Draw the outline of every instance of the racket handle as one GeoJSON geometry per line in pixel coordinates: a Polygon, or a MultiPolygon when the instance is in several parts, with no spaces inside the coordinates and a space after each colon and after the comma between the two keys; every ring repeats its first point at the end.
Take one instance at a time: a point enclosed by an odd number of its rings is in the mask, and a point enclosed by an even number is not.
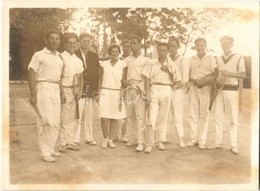
{"type": "Polygon", "coordinates": [[[79,106],[77,98],[76,99],[76,118],[79,119],[80,118],[79,115],[79,106]]]}

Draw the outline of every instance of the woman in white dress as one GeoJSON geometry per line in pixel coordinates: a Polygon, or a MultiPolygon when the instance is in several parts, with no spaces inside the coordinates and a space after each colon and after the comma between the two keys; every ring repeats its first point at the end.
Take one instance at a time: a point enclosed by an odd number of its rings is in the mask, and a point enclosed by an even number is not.
{"type": "Polygon", "coordinates": [[[120,47],[116,45],[112,45],[108,48],[108,52],[111,59],[105,61],[100,64],[100,78],[99,83],[100,99],[99,97],[101,124],[104,140],[102,144],[102,148],[106,148],[108,146],[115,149],[115,145],[113,142],[113,138],[115,129],[119,119],[122,119],[126,117],[124,103],[120,99],[120,91],[122,86],[122,82],[121,82],[123,78],[126,74],[126,63],[119,59],[120,47]]]}

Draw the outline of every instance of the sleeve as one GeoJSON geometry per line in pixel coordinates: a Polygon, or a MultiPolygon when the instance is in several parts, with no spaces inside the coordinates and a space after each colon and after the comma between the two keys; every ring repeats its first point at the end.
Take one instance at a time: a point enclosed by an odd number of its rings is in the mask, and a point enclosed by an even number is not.
{"type": "Polygon", "coordinates": [[[79,60],[78,64],[79,62],[78,67],[78,72],[76,73],[82,73],[84,70],[83,66],[83,62],[79,59],[77,60],[79,60]]]}
{"type": "Polygon", "coordinates": [[[212,56],[211,66],[211,70],[213,73],[216,67],[217,69],[217,65],[216,60],[214,56],[212,56]]]}
{"type": "Polygon", "coordinates": [[[169,70],[173,75],[173,80],[172,78],[173,82],[177,82],[181,80],[181,74],[178,72],[177,67],[175,62],[171,62],[169,69],[169,70]]]}
{"type": "Polygon", "coordinates": [[[121,60],[121,64],[122,68],[126,68],[127,66],[126,62],[123,60],[121,60]]]}
{"type": "Polygon", "coordinates": [[[182,79],[183,82],[187,82],[189,79],[189,64],[187,59],[183,58],[181,65],[182,79]]]}
{"type": "Polygon", "coordinates": [[[39,68],[40,62],[39,54],[37,53],[35,53],[32,57],[32,58],[28,66],[28,70],[29,72],[30,68],[32,69],[36,72],[37,72],[39,68]]]}
{"type": "Polygon", "coordinates": [[[150,79],[151,78],[152,64],[153,63],[147,62],[144,67],[142,71],[142,75],[150,79]]]}
{"type": "Polygon", "coordinates": [[[101,63],[100,61],[100,65],[103,69],[105,67],[106,63],[106,61],[102,61],[101,63]]]}
{"type": "Polygon", "coordinates": [[[238,73],[241,73],[246,72],[245,66],[245,62],[243,57],[241,55],[241,58],[238,63],[238,73]]]}

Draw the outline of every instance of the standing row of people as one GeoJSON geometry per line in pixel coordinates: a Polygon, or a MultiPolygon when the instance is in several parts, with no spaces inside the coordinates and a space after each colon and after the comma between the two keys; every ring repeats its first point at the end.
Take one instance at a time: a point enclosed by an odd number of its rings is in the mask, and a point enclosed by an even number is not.
{"type": "Polygon", "coordinates": [[[56,51],[60,43],[60,33],[51,30],[46,36],[46,48],[34,54],[28,67],[29,73],[29,82],[31,93],[30,101],[33,106],[38,108],[40,115],[37,115],[37,124],[39,135],[39,143],[42,159],[48,162],[54,162],[56,157],[61,155],[53,150],[59,134],[59,151],[65,153],[67,149],[79,151],[80,133],[83,126],[85,144],[96,145],[93,136],[93,121],[96,116],[101,117],[101,125],[103,136],[102,148],[110,147],[115,148],[113,141],[115,133],[118,129],[118,120],[123,119],[125,124],[122,129],[123,139],[129,147],[136,145],[136,151],[150,153],[156,143],[159,150],[165,150],[164,142],[166,141],[169,114],[172,115],[178,138],[178,145],[182,148],[187,147],[184,141],[183,108],[184,93],[189,91],[191,141],[187,144],[188,148],[197,145],[201,149],[210,149],[221,148],[223,143],[223,121],[224,107],[230,119],[231,152],[240,153],[237,147],[238,79],[245,78],[245,71],[244,60],[240,55],[232,53],[233,38],[225,36],[220,40],[224,55],[216,57],[206,54],[207,43],[205,39],[199,38],[195,40],[195,47],[197,54],[188,60],[178,53],[180,46],[179,38],[171,37],[167,43],[159,43],[157,49],[158,58],[152,59],[148,56],[141,53],[141,38],[133,35],[122,43],[123,53],[120,58],[121,48],[117,45],[111,45],[108,50],[110,59],[100,63],[97,55],[89,50],[92,38],[89,34],[83,33],[78,38],[76,34],[70,33],[64,35],[64,45],[65,51],[60,54],[56,51]],[[199,80],[214,72],[216,68],[224,76],[225,80],[222,90],[218,91],[214,105],[214,125],[216,129],[215,143],[206,147],[209,114],[209,105],[212,86],[207,85],[199,86],[199,80]],[[73,90],[73,79],[75,74],[79,75],[81,93],[75,96],[73,90]],[[127,103],[129,96],[135,95],[135,100],[127,103]],[[79,105],[79,116],[77,119],[76,108],[77,101],[79,105]],[[80,49],[76,50],[77,40],[80,44],[80,49]],[[42,124],[43,119],[48,124],[42,124]],[[123,95],[122,92],[129,92],[123,95]]]}

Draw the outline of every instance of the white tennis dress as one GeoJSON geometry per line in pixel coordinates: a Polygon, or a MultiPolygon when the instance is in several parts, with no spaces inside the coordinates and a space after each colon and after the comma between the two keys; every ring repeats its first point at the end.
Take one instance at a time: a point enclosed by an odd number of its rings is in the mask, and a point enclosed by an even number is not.
{"type": "Polygon", "coordinates": [[[100,66],[103,67],[103,77],[100,94],[100,117],[102,118],[117,119],[122,119],[126,117],[125,106],[122,100],[122,103],[121,101],[122,107],[120,112],[119,110],[120,100],[120,96],[121,82],[123,75],[123,70],[126,66],[125,62],[121,60],[118,60],[116,64],[112,67],[110,60],[108,60],[101,63],[100,66]]]}

